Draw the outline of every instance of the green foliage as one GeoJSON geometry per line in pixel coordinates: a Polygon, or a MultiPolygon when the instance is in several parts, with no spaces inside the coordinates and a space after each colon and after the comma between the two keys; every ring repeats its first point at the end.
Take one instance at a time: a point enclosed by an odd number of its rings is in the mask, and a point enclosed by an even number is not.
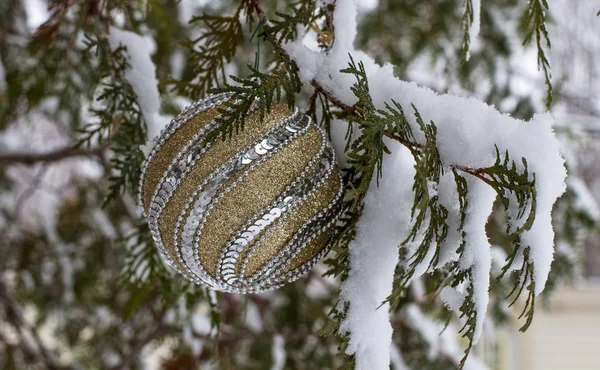
{"type": "Polygon", "coordinates": [[[461,46],[462,54],[461,59],[461,63],[465,63],[467,60],[470,53],[471,43],[474,40],[470,40],[470,30],[473,25],[474,19],[474,8],[472,0],[465,0],[465,8],[462,20],[462,25],[464,29],[464,32],[461,46]]]}
{"type": "Polygon", "coordinates": [[[268,32],[272,32],[275,36],[276,40],[279,44],[292,41],[296,39],[298,34],[297,32],[299,26],[306,26],[320,18],[321,18],[322,14],[321,12],[315,14],[315,10],[316,5],[314,1],[300,1],[297,6],[291,6],[292,14],[287,14],[279,12],[275,13],[276,17],[273,18],[271,27],[270,25],[268,32]]]}
{"type": "Polygon", "coordinates": [[[426,124],[416,109],[413,105],[417,122],[425,136],[425,145],[418,150],[413,150],[416,162],[415,167],[416,171],[413,185],[414,199],[411,214],[413,221],[413,226],[408,236],[400,245],[404,246],[420,237],[421,242],[411,260],[409,267],[404,276],[404,281],[401,286],[405,285],[413,275],[416,267],[424,261],[431,248],[436,248],[435,253],[430,263],[430,267],[437,265],[439,254],[439,248],[448,235],[448,226],[446,222],[448,211],[444,206],[438,203],[438,196],[435,190],[439,182],[442,171],[441,161],[437,147],[437,141],[436,136],[437,130],[434,123],[426,124]],[[423,233],[424,222],[429,222],[423,233]]]}
{"type": "MultiPolygon", "coordinates": [[[[177,114],[179,97],[198,98],[209,92],[226,92],[233,95],[219,117],[220,128],[209,139],[227,138],[243,129],[248,114],[256,108],[263,116],[278,101],[307,108],[313,119],[329,131],[339,118],[350,122],[346,150],[352,166],[343,172],[346,189],[343,215],[336,229],[326,275],[344,280],[348,277],[349,243],[354,239],[368,189],[382,177],[382,160],[389,151],[384,136],[409,148],[415,160],[413,219],[408,239],[398,241],[401,258],[389,299],[396,345],[410,368],[424,370],[453,369],[463,365],[443,354],[429,355],[429,345],[420,331],[403,317],[406,306],[416,305],[432,318],[446,318],[452,315],[443,306],[437,293],[445,286],[466,288],[466,298],[459,309],[466,325],[460,330],[468,344],[465,355],[471,351],[477,313],[473,299],[473,270],[461,270],[456,262],[438,267],[438,249],[449,233],[449,212],[457,212],[460,219],[457,231],[463,238],[456,252],[462,255],[466,246],[466,222],[469,212],[469,180],[483,181],[496,190],[500,204],[511,213],[506,222],[496,213],[489,223],[489,232],[508,253],[506,265],[498,271],[490,303],[491,317],[506,316],[504,300],[524,295],[525,328],[530,324],[534,309],[531,252],[519,236],[531,226],[535,209],[535,177],[524,160],[514,162],[497,148],[495,165],[480,169],[443,165],[436,143],[437,127],[414,107],[403,107],[392,99],[381,109],[374,107],[363,64],[352,59],[343,71],[356,79],[352,90],[358,101],[353,107],[342,107],[325,91],[302,89],[297,68],[280,44],[297,39],[300,29],[315,31],[323,53],[332,45],[334,3],[321,8],[314,0],[285,3],[272,0],[230,0],[198,7],[190,24],[178,23],[178,1],[52,1],[51,20],[33,36],[11,24],[25,24],[21,1],[8,0],[7,13],[0,14],[0,59],[6,71],[7,90],[0,92],[0,127],[30,112],[44,110],[44,117],[71,128],[74,145],[111,148],[110,162],[100,161],[108,175],[94,183],[77,184],[75,197],[67,196],[57,224],[58,243],[41,232],[16,237],[0,228],[0,234],[12,244],[4,250],[2,266],[15,274],[14,288],[22,305],[39,309],[37,328],[54,320],[56,312],[70,320],[55,320],[57,349],[50,354],[58,359],[66,347],[73,356],[73,368],[135,368],[142,349],[164,344],[176,350],[163,365],[164,369],[196,368],[208,364],[222,368],[271,368],[273,336],[282,336],[288,353],[284,368],[354,369],[354,357],[346,355],[349,333],[340,333],[340,324],[352,302],[338,302],[337,287],[312,274],[267,296],[213,294],[171,274],[160,260],[147,228],[128,202],[137,185],[142,155],[138,148],[148,139],[136,95],[122,76],[129,67],[126,48],[111,49],[106,40],[109,27],[116,24],[155,39],[156,49],[152,56],[161,85],[172,87],[172,94],[163,93],[163,113],[177,114]],[[459,210],[447,209],[439,203],[436,188],[446,171],[454,174],[459,210]],[[422,277],[425,295],[417,298],[407,284],[416,267],[433,249],[437,249],[429,267],[438,269],[422,277]],[[75,301],[66,302],[62,277],[69,272],[63,260],[72,261],[75,301]],[[202,315],[210,320],[209,333],[198,331],[193,315],[202,315]],[[174,81],[174,57],[184,55],[183,77],[174,81]],[[244,41],[254,29],[265,47],[260,49],[244,41]],[[229,63],[242,72],[226,80],[224,70],[229,63]],[[246,71],[245,65],[253,54],[263,62],[246,71]],[[309,283],[321,287],[320,293],[307,299],[309,283]],[[252,327],[251,312],[260,316],[261,328],[252,327]],[[191,350],[197,340],[204,342],[199,354],[191,350]],[[92,120],[81,112],[91,103],[92,120]],[[121,358],[119,364],[107,364],[105,358],[121,358]],[[100,209],[101,197],[111,200],[100,209]],[[259,4],[269,17],[259,15],[259,4]],[[61,241],[66,252],[57,253],[61,241]],[[514,264],[517,272],[508,276],[514,264]]],[[[486,102],[497,105],[512,94],[509,86],[492,78],[513,52],[509,35],[498,26],[507,24],[524,3],[518,0],[492,0],[483,6],[480,38],[487,48],[471,50],[467,33],[473,22],[473,1],[465,0],[465,14],[457,11],[461,4],[453,0],[439,0],[433,4],[417,0],[380,0],[378,7],[362,15],[356,45],[381,61],[391,61],[400,77],[405,77],[409,66],[424,56],[440,64],[448,80],[457,83],[466,91],[475,91],[484,77],[492,83],[486,102]],[[460,45],[464,56],[471,51],[471,60],[458,68],[460,45]],[[464,35],[454,54],[446,46],[454,44],[463,27],[464,35]]],[[[536,37],[540,62],[551,94],[549,62],[543,54],[550,46],[545,26],[548,3],[530,0],[524,24],[526,44],[536,37]]],[[[558,206],[557,239],[575,246],[581,226],[595,223],[574,207],[576,197],[569,193],[558,206]]],[[[4,345],[0,335],[0,368],[32,368],[38,359],[20,355],[19,347],[4,345]]],[[[559,253],[548,284],[555,287],[565,275],[574,276],[574,261],[559,253]]],[[[511,114],[526,118],[537,108],[529,97],[522,97],[511,114]]],[[[4,196],[19,185],[5,180],[0,189],[4,196]]],[[[42,184],[47,193],[62,192],[42,184]]],[[[1,170],[0,178],[5,179],[8,171],[1,170]]]]}
{"type": "Polygon", "coordinates": [[[270,111],[272,104],[280,100],[284,93],[288,107],[293,108],[295,100],[295,94],[299,92],[301,84],[298,78],[295,64],[281,66],[270,73],[263,73],[248,65],[252,73],[251,77],[247,78],[230,77],[239,85],[232,85],[225,83],[223,87],[210,90],[215,93],[228,93],[232,96],[219,110],[219,115],[215,120],[219,128],[207,136],[207,140],[212,140],[219,136],[224,139],[244,129],[245,120],[255,106],[259,111],[262,120],[265,114],[270,111]]]}
{"type": "Polygon", "coordinates": [[[551,43],[546,26],[546,18],[548,11],[548,4],[547,0],[529,0],[528,8],[523,21],[523,27],[526,33],[523,43],[525,45],[531,42],[535,33],[536,44],[538,53],[538,68],[542,68],[544,75],[547,88],[546,105],[550,107],[553,97],[551,66],[545,49],[551,49],[551,43]]]}
{"type": "MultiPolygon", "coordinates": [[[[424,136],[424,142],[415,141],[410,124],[407,120],[403,108],[394,100],[383,110],[375,108],[370,96],[367,77],[362,63],[355,63],[351,56],[349,66],[340,72],[355,75],[356,81],[351,90],[359,100],[352,108],[352,113],[345,115],[349,122],[356,123],[360,131],[358,137],[347,145],[347,153],[351,161],[354,175],[348,183],[346,214],[346,228],[336,240],[336,248],[343,247],[342,241],[349,244],[354,234],[355,220],[359,217],[360,205],[373,179],[382,176],[381,167],[384,153],[389,152],[383,141],[384,136],[394,139],[409,149],[415,160],[415,176],[413,186],[414,201],[411,211],[412,227],[407,238],[399,245],[403,247],[418,241],[413,253],[408,259],[408,265],[398,276],[388,300],[395,308],[399,305],[405,290],[418,265],[422,264],[431,252],[431,248],[436,248],[429,264],[429,269],[437,268],[440,247],[448,235],[448,210],[438,202],[437,188],[444,169],[437,146],[437,130],[434,122],[426,123],[413,105],[416,124],[424,136]]],[[[488,168],[472,169],[459,166],[449,166],[446,170],[453,171],[458,196],[460,223],[457,231],[462,235],[462,242],[456,253],[463,254],[466,244],[466,232],[464,228],[468,210],[468,190],[467,182],[460,172],[484,182],[495,190],[507,211],[513,201],[517,210],[511,221],[513,225],[521,222],[520,227],[508,228],[512,239],[516,241],[515,252],[510,257],[498,280],[509,270],[517,253],[525,255],[520,278],[509,296],[519,297],[525,288],[528,292],[523,314],[527,319],[522,331],[531,323],[534,307],[533,300],[534,284],[532,278],[533,264],[529,262],[529,249],[520,249],[519,236],[531,228],[536,208],[535,173],[530,173],[524,157],[521,166],[510,160],[508,151],[503,156],[496,146],[496,162],[488,168]]],[[[466,297],[460,309],[461,314],[466,320],[461,331],[469,343],[460,366],[461,368],[471,350],[477,317],[473,293],[472,270],[461,270],[457,262],[449,266],[454,278],[446,282],[454,287],[466,282],[466,297]]],[[[330,262],[330,266],[334,267],[330,274],[340,270],[341,263],[330,262]]],[[[333,317],[340,316],[332,312],[333,317]]]]}
{"type": "Polygon", "coordinates": [[[155,293],[164,294],[173,293],[171,287],[173,284],[172,276],[165,268],[153,244],[148,227],[146,223],[139,224],[136,230],[121,240],[120,243],[128,250],[123,269],[120,276],[121,284],[130,290],[132,294],[124,314],[125,318],[129,318],[141,304],[148,300],[150,293],[155,293]]]}
{"type": "Polygon", "coordinates": [[[204,33],[198,37],[185,43],[190,55],[190,61],[193,66],[192,71],[195,77],[193,81],[174,81],[175,91],[196,100],[204,96],[207,90],[212,87],[218,86],[220,81],[226,81],[225,65],[231,61],[235,54],[237,48],[243,40],[243,27],[239,20],[243,7],[243,2],[231,17],[204,14],[201,16],[193,17],[190,23],[195,24],[202,24],[205,28],[204,33]]]}
{"type": "Polygon", "coordinates": [[[98,119],[98,124],[85,126],[80,132],[80,139],[76,146],[84,145],[89,146],[99,143],[108,142],[115,154],[111,159],[111,167],[114,171],[110,179],[110,187],[105,201],[115,199],[126,191],[135,194],[138,186],[140,169],[144,158],[138,147],[147,141],[146,128],[136,96],[131,87],[123,78],[123,74],[129,66],[125,47],[120,47],[112,51],[106,39],[96,38],[87,38],[86,43],[88,52],[94,52],[101,61],[103,66],[111,66],[101,69],[100,80],[101,87],[89,111],[98,119]]]}

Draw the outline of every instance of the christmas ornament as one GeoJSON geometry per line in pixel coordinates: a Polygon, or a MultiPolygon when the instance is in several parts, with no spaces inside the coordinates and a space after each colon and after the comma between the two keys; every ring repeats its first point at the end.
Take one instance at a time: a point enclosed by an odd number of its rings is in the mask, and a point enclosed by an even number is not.
{"type": "Polygon", "coordinates": [[[259,110],[253,109],[246,119],[245,128],[228,139],[208,141],[206,136],[219,128],[215,121],[218,110],[230,95],[211,95],[185,109],[156,137],[154,147],[143,164],[139,190],[140,202],[159,253],[165,263],[196,283],[206,285],[215,290],[244,293],[258,292],[279,287],[295,280],[308,271],[327,252],[334,225],[340,212],[343,188],[333,149],[322,130],[296,108],[292,112],[285,105],[274,104],[261,121],[259,110]]]}

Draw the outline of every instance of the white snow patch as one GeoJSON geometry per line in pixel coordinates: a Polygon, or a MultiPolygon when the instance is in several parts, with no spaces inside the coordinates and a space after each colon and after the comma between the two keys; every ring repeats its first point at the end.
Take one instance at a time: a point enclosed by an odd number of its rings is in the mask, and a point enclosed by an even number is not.
{"type": "MultiPolygon", "coordinates": [[[[3,193],[0,197],[0,225],[6,225],[9,221],[1,215],[6,214],[10,216],[13,227],[8,230],[8,238],[24,233],[28,234],[47,231],[56,229],[58,215],[64,202],[76,199],[78,186],[90,180],[95,180],[101,177],[103,173],[103,167],[91,158],[74,157],[48,164],[38,164],[30,166],[13,165],[6,168],[5,175],[13,185],[11,191],[3,193]]],[[[70,142],[68,134],[55,123],[48,120],[46,116],[35,111],[10,125],[0,133],[0,152],[7,153],[46,153],[68,146],[70,142]]]]}
{"type": "Polygon", "coordinates": [[[574,204],[574,207],[584,212],[592,218],[593,220],[600,221],[600,207],[588,187],[582,179],[578,177],[571,176],[568,181],[568,185],[574,193],[576,197],[574,204]]]}
{"type": "Polygon", "coordinates": [[[251,302],[248,302],[246,312],[245,318],[246,318],[245,322],[247,327],[252,331],[256,333],[263,331],[263,321],[259,310],[257,305],[251,302]]]}
{"type": "MultiPolygon", "coordinates": [[[[455,165],[471,168],[485,168],[493,165],[496,158],[495,145],[501,153],[508,151],[518,168],[522,169],[521,158],[526,158],[531,173],[535,173],[537,198],[534,222],[530,230],[522,234],[522,244],[530,247],[530,261],[534,263],[535,295],[541,293],[545,286],[553,256],[553,242],[554,234],[551,223],[551,212],[554,202],[565,190],[566,171],[553,130],[554,120],[549,113],[536,115],[529,121],[522,121],[500,112],[480,100],[449,95],[439,95],[429,89],[395,78],[392,64],[379,65],[369,56],[353,47],[356,30],[356,3],[352,0],[341,0],[336,3],[334,18],[335,42],[329,53],[311,51],[299,40],[283,46],[298,66],[301,80],[307,84],[314,80],[345,104],[352,105],[357,101],[350,88],[355,81],[355,76],[339,72],[348,66],[350,53],[356,62],[362,61],[369,80],[371,97],[378,108],[384,108],[384,103],[393,99],[404,107],[417,141],[423,143],[424,137],[412,113],[411,104],[415,105],[426,122],[433,121],[437,128],[437,144],[444,167],[455,165]]],[[[410,161],[399,157],[400,148],[392,146],[393,156],[385,156],[384,178],[380,182],[380,188],[372,187],[366,199],[365,212],[361,218],[355,241],[350,244],[350,278],[342,286],[342,299],[351,303],[348,315],[341,328],[352,334],[347,353],[356,353],[357,368],[381,369],[389,367],[389,347],[391,328],[387,319],[387,305],[375,310],[390,291],[398,243],[405,235],[403,226],[409,223],[405,210],[410,208],[412,176],[406,168],[410,161]],[[394,224],[394,230],[385,229],[387,224],[394,224]],[[404,193],[401,201],[397,193],[404,193]]],[[[460,262],[462,268],[472,268],[478,319],[475,342],[479,336],[489,298],[487,292],[491,262],[490,246],[485,230],[485,225],[491,212],[495,194],[491,188],[465,173],[460,174],[469,180],[469,214],[465,224],[468,244],[460,262]]],[[[444,258],[451,260],[459,258],[443,245],[444,258]]],[[[425,272],[430,259],[427,255],[427,263],[417,267],[415,277],[425,272]]],[[[446,185],[441,183],[437,190],[440,195],[448,192],[443,186],[455,186],[448,180],[446,185]]],[[[474,1],[479,21],[480,1],[474,1]]],[[[456,211],[456,203],[448,200],[452,210],[456,211]]],[[[456,246],[456,237],[448,242],[456,246]]],[[[473,31],[478,31],[478,20],[473,31]]],[[[410,157],[405,150],[404,156],[410,157]]]]}
{"type": "Polygon", "coordinates": [[[47,21],[50,16],[48,9],[48,5],[42,0],[24,0],[23,4],[27,17],[27,27],[33,30],[37,28],[45,22],[47,21]]]}
{"type": "Polygon", "coordinates": [[[285,365],[286,358],[285,345],[285,340],[282,335],[277,334],[273,337],[272,348],[273,366],[272,364],[271,370],[283,370],[285,365]]]}
{"type": "Polygon", "coordinates": [[[469,32],[469,38],[470,42],[469,49],[466,56],[467,62],[470,58],[470,51],[471,47],[480,33],[481,11],[481,0],[471,0],[472,5],[473,9],[473,19],[472,24],[470,24],[468,32],[469,32]]]}
{"type": "Polygon", "coordinates": [[[130,67],[125,72],[125,77],[133,89],[138,99],[138,103],[147,126],[147,134],[150,141],[142,149],[146,155],[152,150],[153,144],[152,139],[156,137],[168,122],[167,118],[159,114],[160,104],[160,98],[156,76],[156,67],[151,59],[151,54],[155,46],[144,37],[135,33],[112,27],[110,27],[109,42],[112,49],[116,49],[121,45],[127,47],[127,54],[129,58],[130,67]]]}
{"type": "MultiPolygon", "coordinates": [[[[424,314],[417,305],[412,304],[405,307],[405,319],[421,336],[428,344],[428,358],[433,359],[443,356],[443,357],[452,359],[454,363],[458,364],[463,356],[463,351],[458,345],[455,336],[456,331],[452,324],[444,330],[444,323],[436,321],[424,314]]],[[[466,370],[490,370],[475,354],[470,354],[463,369],[466,370]]]]}
{"type": "Polygon", "coordinates": [[[395,345],[392,345],[390,354],[391,356],[391,361],[392,369],[395,370],[410,370],[409,368],[404,361],[402,354],[395,345]]]}
{"type": "Polygon", "coordinates": [[[399,257],[398,244],[406,233],[410,220],[410,205],[412,201],[412,182],[406,180],[414,177],[414,163],[406,148],[395,142],[387,142],[392,154],[384,157],[383,168],[386,180],[379,183],[379,187],[373,182],[366,196],[363,214],[358,222],[356,237],[349,245],[350,265],[348,278],[342,285],[340,295],[342,302],[350,302],[346,317],[340,328],[340,332],[350,332],[350,341],[346,353],[355,355],[357,369],[389,369],[390,361],[390,348],[392,340],[392,329],[389,319],[389,304],[382,304],[391,291],[395,268],[399,257]]]}
{"type": "Polygon", "coordinates": [[[4,66],[1,60],[0,61],[0,94],[4,92],[6,90],[7,86],[6,80],[5,77],[5,71],[4,66]]]}

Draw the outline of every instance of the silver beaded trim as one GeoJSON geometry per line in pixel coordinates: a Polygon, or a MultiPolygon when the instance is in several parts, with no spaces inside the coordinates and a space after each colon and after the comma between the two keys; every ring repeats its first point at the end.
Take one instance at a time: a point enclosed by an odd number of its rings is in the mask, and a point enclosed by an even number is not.
{"type": "MultiPolygon", "coordinates": [[[[267,285],[271,285],[274,281],[293,260],[304,247],[320,234],[328,229],[334,224],[341,209],[341,201],[343,194],[343,188],[341,185],[333,201],[329,204],[321,211],[306,222],[293,237],[291,241],[275,256],[269,262],[253,275],[244,281],[249,286],[258,284],[260,286],[267,285]]],[[[261,239],[257,244],[262,241],[261,239]]]]}
{"type": "MultiPolygon", "coordinates": [[[[253,244],[252,248],[246,256],[243,265],[243,271],[252,253],[269,234],[283,223],[287,217],[290,209],[308,198],[321,184],[327,180],[332,172],[335,161],[335,153],[327,141],[325,133],[319,127],[323,140],[322,148],[312,161],[319,161],[318,166],[310,166],[293,184],[289,186],[279,199],[270,206],[253,217],[254,223],[250,222],[228,243],[221,256],[218,275],[229,287],[228,291],[241,293],[256,292],[272,289],[278,286],[273,279],[262,281],[258,278],[268,272],[275,270],[273,278],[279,275],[283,270],[300,251],[317,236],[332,226],[339,215],[343,193],[342,180],[339,176],[340,186],[334,200],[322,211],[306,223],[302,227],[291,242],[270,261],[270,263],[249,279],[235,275],[235,267],[237,263],[242,249],[247,245],[279,217],[278,222],[266,230],[259,240],[253,244]],[[291,195],[290,189],[300,190],[298,184],[302,188],[295,199],[291,195]],[[312,189],[301,185],[313,181],[312,189]],[[283,259],[291,255],[287,263],[282,264],[283,259]],[[311,234],[311,230],[319,230],[311,234]],[[319,176],[323,177],[319,182],[319,176]]],[[[300,277],[330,249],[326,248],[308,262],[293,271],[288,272],[283,278],[290,282],[300,277]],[[305,267],[311,263],[310,267],[305,267]]]]}
{"type": "Polygon", "coordinates": [[[287,118],[263,136],[233,157],[210,175],[199,185],[182,210],[177,222],[174,235],[175,241],[175,249],[180,251],[182,265],[186,267],[187,271],[203,282],[216,287],[220,286],[221,282],[210,277],[202,267],[199,261],[197,245],[200,233],[211,210],[222,197],[234,187],[258,165],[271,156],[296,137],[303,134],[309,129],[310,124],[296,109],[294,114],[287,118]],[[247,167],[242,175],[227,188],[217,195],[217,191],[228,181],[245,168],[247,167]],[[193,202],[194,206],[183,227],[181,234],[179,232],[183,218],[193,202]],[[177,248],[178,236],[182,237],[181,249],[177,248]]]}
{"type": "MultiPolygon", "coordinates": [[[[158,220],[165,206],[192,167],[211,146],[202,139],[217,126],[214,119],[191,138],[171,162],[155,188],[147,212],[142,197],[142,189],[149,164],[166,141],[181,127],[202,112],[223,104],[232,97],[230,93],[210,96],[189,106],[169,123],[153,141],[154,146],[143,164],[138,189],[138,201],[150,227],[151,233],[161,257],[166,264],[183,274],[189,280],[224,292],[253,293],[274,289],[297,279],[311,269],[329,250],[328,245],[310,260],[297,268],[284,274],[283,271],[304,248],[319,235],[332,227],[340,215],[343,186],[340,174],[340,188],[333,201],[316,215],[302,225],[287,245],[263,267],[249,278],[244,277],[247,263],[259,245],[272,230],[281,225],[288,216],[290,210],[303,202],[330,177],[335,163],[335,154],[322,129],[318,128],[323,140],[318,154],[312,158],[306,168],[271,205],[254,215],[223,248],[216,270],[216,278],[212,278],[201,265],[199,255],[199,239],[207,217],[214,206],[259,164],[269,158],[294,139],[307,132],[312,125],[309,117],[299,113],[297,107],[292,114],[253,143],[238,153],[203,180],[189,199],[178,218],[173,236],[176,257],[183,268],[176,266],[163,245],[158,220]],[[235,268],[242,249],[246,247],[261,233],[261,237],[246,254],[239,277],[235,276],[235,268]],[[234,177],[241,173],[227,188],[222,189],[224,184],[234,177]],[[185,213],[193,206],[184,224],[185,213]],[[180,236],[181,246],[177,247],[180,236]]],[[[250,110],[255,110],[257,106],[255,101],[250,110]]]]}
{"type": "MultiPolygon", "coordinates": [[[[210,143],[201,143],[200,139],[210,132],[217,128],[215,120],[212,120],[189,140],[184,147],[171,162],[159,182],[152,196],[147,217],[147,221],[149,225],[152,237],[163,260],[169,266],[176,269],[176,267],[164,246],[162,242],[162,237],[158,225],[158,221],[164,207],[187,174],[199,159],[210,147],[210,143]]],[[[205,110],[218,105],[220,100],[211,100],[206,104],[198,106],[198,112],[205,110]]],[[[168,137],[179,127],[174,127],[166,132],[168,137]]],[[[161,145],[165,142],[159,140],[158,144],[161,145]]],[[[189,121],[192,116],[186,119],[189,121]]]]}
{"type": "MultiPolygon", "coordinates": [[[[171,136],[181,127],[191,120],[192,118],[205,111],[213,108],[222,104],[231,97],[231,93],[222,93],[224,94],[211,95],[199,101],[193,103],[187,107],[164,127],[158,135],[152,139],[154,145],[151,151],[142,164],[140,178],[138,185],[138,203],[142,209],[144,217],[147,217],[145,209],[143,206],[142,190],[148,166],[158,151],[171,136]]],[[[199,139],[198,135],[195,140],[199,139]]]]}
{"type": "MultiPolygon", "coordinates": [[[[328,245],[310,260],[297,268],[282,275],[281,274],[283,270],[301,250],[305,248],[312,240],[322,233],[327,231],[335,225],[342,213],[341,204],[343,193],[342,175],[338,174],[340,181],[340,187],[335,199],[322,213],[333,207],[338,210],[334,217],[317,231],[310,234],[296,251],[289,259],[290,262],[286,263],[284,267],[273,267],[274,271],[272,276],[258,281],[254,284],[230,289],[229,292],[244,293],[258,293],[278,288],[296,280],[306,273],[322,258],[330,251],[332,245],[328,245]]],[[[317,215],[307,222],[303,227],[309,227],[307,224],[320,215],[317,215]]],[[[272,269],[264,272],[266,273],[271,272],[272,269]]],[[[278,256],[275,258],[282,258],[278,256]]],[[[302,228],[299,233],[303,230],[302,228]]]]}
{"type": "MultiPolygon", "coordinates": [[[[287,217],[290,210],[300,204],[316,191],[317,188],[327,180],[332,172],[333,166],[335,159],[334,151],[326,145],[324,135],[322,146],[319,152],[311,161],[308,167],[292,185],[290,185],[278,200],[273,204],[271,209],[253,225],[248,228],[245,235],[239,235],[235,242],[224,250],[229,251],[233,250],[239,253],[244,246],[240,244],[240,239],[244,239],[249,243],[263,230],[281,216],[280,225],[287,217]],[[260,228],[256,233],[251,228],[256,225],[260,228]],[[269,216],[273,213],[277,215],[271,220],[269,216]],[[247,239],[248,233],[252,234],[250,239],[247,239]]],[[[222,263],[226,265],[230,268],[221,270],[224,280],[233,285],[236,281],[240,279],[244,281],[246,267],[248,262],[256,250],[258,243],[254,243],[244,259],[239,277],[235,276],[234,267],[237,262],[237,256],[235,261],[231,261],[231,256],[222,263]]]]}

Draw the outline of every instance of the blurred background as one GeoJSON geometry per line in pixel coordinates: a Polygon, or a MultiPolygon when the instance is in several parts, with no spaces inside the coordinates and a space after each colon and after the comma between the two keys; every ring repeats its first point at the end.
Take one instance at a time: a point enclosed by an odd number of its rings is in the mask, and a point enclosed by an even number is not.
{"type": "MultiPolygon", "coordinates": [[[[205,31],[192,17],[202,13],[233,14],[238,2],[199,0],[1,0],[0,5],[0,369],[335,369],[344,363],[335,338],[315,334],[328,323],[327,314],[337,299],[338,281],[321,276],[327,270],[323,264],[296,283],[276,291],[250,296],[219,294],[185,284],[160,265],[135,203],[134,184],[125,183],[114,192],[115,178],[121,178],[128,166],[114,166],[120,154],[112,147],[92,141],[90,146],[73,147],[103,119],[96,99],[107,80],[105,59],[91,41],[105,37],[110,24],[142,34],[152,52],[161,93],[161,114],[170,118],[199,96],[181,87],[181,81],[194,81],[194,44],[189,42],[205,31]]],[[[492,298],[484,336],[465,369],[516,370],[600,370],[600,236],[598,232],[600,189],[600,2],[593,0],[552,0],[548,17],[554,98],[550,107],[569,171],[568,190],[555,207],[555,260],[547,290],[537,302],[534,322],[525,334],[519,332],[518,309],[507,307],[503,299],[492,298]]],[[[444,93],[477,97],[518,118],[530,119],[533,113],[546,111],[546,84],[537,63],[536,44],[524,45],[523,17],[528,0],[483,0],[480,35],[473,43],[470,60],[461,66],[463,0],[361,0],[358,46],[382,62],[394,63],[397,76],[444,93]]],[[[445,309],[426,278],[413,284],[404,306],[391,313],[395,328],[392,369],[457,369],[465,344],[453,328],[438,336],[447,320],[460,327],[460,318],[445,309]]],[[[499,230],[504,228],[503,212],[497,210],[490,221],[489,232],[500,266],[509,248],[499,230]]],[[[256,43],[244,42],[226,68],[228,74],[245,75],[247,63],[253,63],[256,43]]],[[[261,1],[269,16],[278,10],[290,14],[291,1],[261,1]]],[[[114,131],[122,121],[139,119],[134,113],[115,118],[114,131]]],[[[492,295],[506,295],[510,283],[497,285],[492,295]]],[[[249,40],[252,28],[244,27],[244,37],[249,40]]],[[[300,103],[308,104],[308,93],[303,92],[300,103]]]]}

